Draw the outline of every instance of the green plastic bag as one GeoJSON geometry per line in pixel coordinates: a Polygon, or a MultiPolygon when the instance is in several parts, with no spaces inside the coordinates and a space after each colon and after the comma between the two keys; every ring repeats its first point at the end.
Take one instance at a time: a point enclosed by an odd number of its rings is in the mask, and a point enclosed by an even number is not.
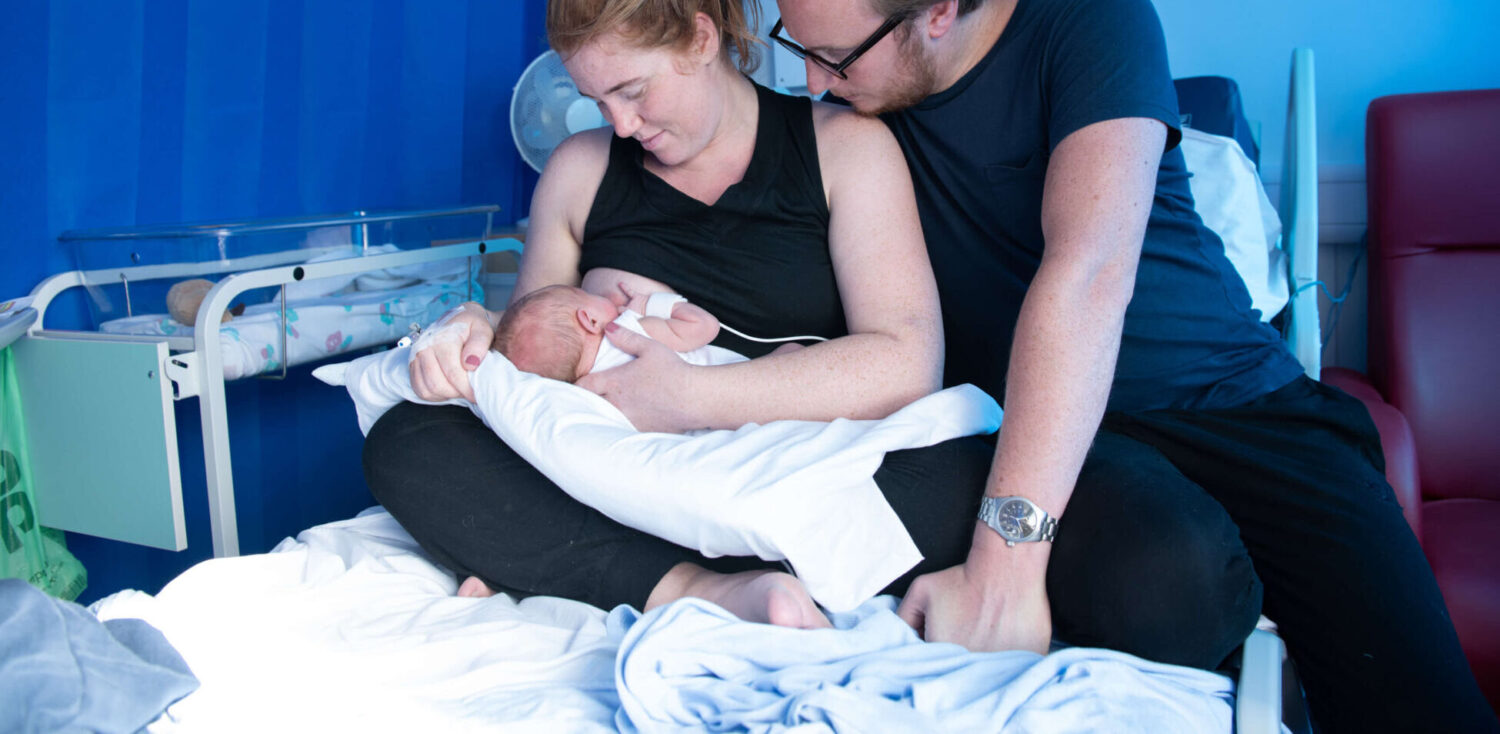
{"type": "Polygon", "coordinates": [[[62,531],[41,527],[37,521],[34,489],[29,474],[29,457],[11,347],[0,350],[0,577],[22,578],[51,596],[70,601],[76,599],[87,585],[86,572],[82,564],[67,550],[62,531]]]}

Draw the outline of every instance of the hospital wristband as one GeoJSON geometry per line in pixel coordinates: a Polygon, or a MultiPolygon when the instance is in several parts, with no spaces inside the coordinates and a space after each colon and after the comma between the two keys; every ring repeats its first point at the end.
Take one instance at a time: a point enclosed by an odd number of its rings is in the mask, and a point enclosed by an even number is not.
{"type": "Polygon", "coordinates": [[[648,295],[645,316],[666,319],[670,319],[676,304],[687,302],[686,298],[678,294],[663,292],[659,292],[648,295]]]}

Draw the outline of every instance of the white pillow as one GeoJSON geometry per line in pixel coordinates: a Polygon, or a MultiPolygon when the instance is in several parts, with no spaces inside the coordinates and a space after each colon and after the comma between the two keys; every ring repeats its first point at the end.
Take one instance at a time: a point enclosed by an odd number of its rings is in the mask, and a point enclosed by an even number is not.
{"type": "Polygon", "coordinates": [[[1283,309],[1290,298],[1285,254],[1278,246],[1282,224],[1262,186],[1255,166],[1232,138],[1214,135],[1183,126],[1181,146],[1190,175],[1189,186],[1198,212],[1204,223],[1223,240],[1226,254],[1247,286],[1254,308],[1259,309],[1262,321],[1268,321],[1283,309]]]}
{"type": "MultiPolygon", "coordinates": [[[[469,407],[514,450],[571,496],[617,521],[711,557],[730,555],[789,561],[815,600],[834,611],[853,609],[918,563],[923,557],[872,478],[887,451],[928,446],[960,436],[995,432],[1002,414],[994,400],[973,385],[961,385],[924,397],[882,420],[780,421],[689,435],[637,432],[613,404],[583,388],[517,370],[503,355],[490,351],[470,377],[477,402],[469,407]]],[[[362,431],[393,404],[415,397],[408,380],[408,348],[398,348],[345,363],[321,366],[312,374],[330,384],[345,385],[356,404],[362,431]]]]}

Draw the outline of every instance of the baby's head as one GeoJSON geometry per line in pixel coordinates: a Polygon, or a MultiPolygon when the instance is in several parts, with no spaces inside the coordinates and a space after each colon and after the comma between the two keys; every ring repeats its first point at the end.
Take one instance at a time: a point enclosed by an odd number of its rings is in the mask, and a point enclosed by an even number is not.
{"type": "Polygon", "coordinates": [[[596,357],[605,326],[619,315],[619,309],[607,299],[570,286],[555,285],[533,291],[509,306],[504,312],[495,333],[491,348],[504,355],[519,369],[554,379],[571,382],[588,373],[596,357]]]}

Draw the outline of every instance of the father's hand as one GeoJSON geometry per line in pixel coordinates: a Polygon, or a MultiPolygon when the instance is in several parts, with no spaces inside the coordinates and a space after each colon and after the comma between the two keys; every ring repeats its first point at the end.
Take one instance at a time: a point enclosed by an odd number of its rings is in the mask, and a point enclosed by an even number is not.
{"type": "Polygon", "coordinates": [[[606,329],[606,337],[617,347],[635,356],[635,360],[619,367],[587,375],[578,380],[577,384],[603,397],[618,408],[638,430],[645,431],[681,433],[700,426],[692,425],[685,411],[679,409],[683,404],[681,388],[692,368],[666,345],[611,323],[606,329]]]}
{"type": "Polygon", "coordinates": [[[1045,590],[1045,569],[1039,579],[1015,578],[1032,574],[1017,574],[1007,578],[977,567],[971,562],[919,577],[912,583],[898,610],[898,615],[909,624],[927,641],[956,643],[971,651],[1027,650],[1046,655],[1051,641],[1050,607],[1045,590]]]}

